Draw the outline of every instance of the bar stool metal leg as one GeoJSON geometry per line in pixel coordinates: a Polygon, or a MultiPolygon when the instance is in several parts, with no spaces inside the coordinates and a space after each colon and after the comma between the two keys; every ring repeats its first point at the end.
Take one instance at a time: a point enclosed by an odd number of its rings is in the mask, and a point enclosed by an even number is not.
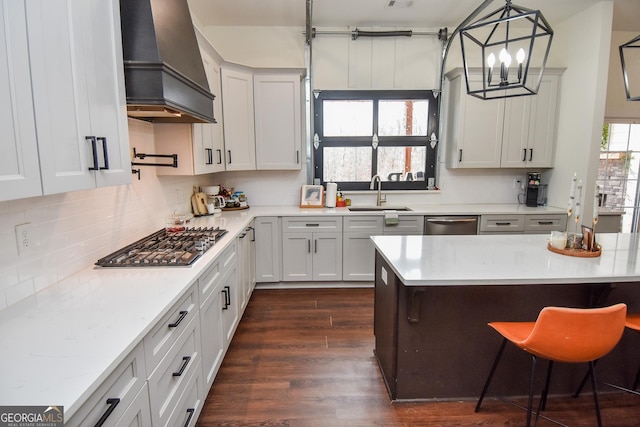
{"type": "Polygon", "coordinates": [[[499,362],[505,347],[508,340],[504,338],[500,347],[497,354],[489,374],[482,391],[476,406],[475,408],[475,412],[479,412],[481,404],[487,391],[489,385],[495,372],[497,366],[499,362]]]}

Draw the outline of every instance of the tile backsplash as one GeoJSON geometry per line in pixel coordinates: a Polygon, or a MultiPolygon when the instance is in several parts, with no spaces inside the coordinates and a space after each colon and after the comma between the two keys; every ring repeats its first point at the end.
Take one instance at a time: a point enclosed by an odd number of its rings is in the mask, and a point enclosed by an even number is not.
{"type": "MultiPolygon", "coordinates": [[[[141,167],[141,180],[132,174],[132,183],[128,185],[73,192],[47,196],[0,202],[0,298],[0,310],[5,308],[91,265],[99,258],[164,226],[164,218],[173,211],[190,212],[190,201],[193,185],[211,184],[211,176],[193,177],[157,177],[153,167],[141,167]],[[16,237],[15,226],[29,222],[30,248],[19,254],[16,237]]],[[[138,121],[130,121],[130,143],[141,152],[154,152],[152,125],[138,121]]]]}

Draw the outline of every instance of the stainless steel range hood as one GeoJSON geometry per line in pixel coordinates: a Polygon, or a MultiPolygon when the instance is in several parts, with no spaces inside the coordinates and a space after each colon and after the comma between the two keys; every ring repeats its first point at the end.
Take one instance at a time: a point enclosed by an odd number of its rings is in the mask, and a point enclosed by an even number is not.
{"type": "Polygon", "coordinates": [[[126,93],[129,116],[157,122],[204,123],[215,123],[213,108],[214,95],[210,92],[188,5],[186,0],[120,0],[123,50],[126,93]]]}

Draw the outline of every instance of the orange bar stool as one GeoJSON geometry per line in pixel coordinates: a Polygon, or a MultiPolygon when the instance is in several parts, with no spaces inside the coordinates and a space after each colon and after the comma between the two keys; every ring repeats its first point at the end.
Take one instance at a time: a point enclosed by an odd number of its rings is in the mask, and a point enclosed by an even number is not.
{"type": "Polygon", "coordinates": [[[514,345],[532,355],[532,367],[527,412],[527,427],[531,425],[533,394],[537,358],[541,358],[549,361],[545,385],[541,395],[536,420],[541,410],[545,408],[553,362],[576,363],[588,363],[591,379],[598,426],[602,426],[597,391],[594,362],[610,352],[619,341],[625,328],[626,304],[617,304],[608,307],[583,309],[560,307],[544,307],[535,322],[492,322],[487,324],[504,337],[474,411],[478,412],[501,357],[507,341],[511,341],[514,345]]]}
{"type": "MultiPolygon", "coordinates": [[[[626,319],[626,327],[633,330],[640,332],[640,313],[636,314],[629,314],[626,319]]],[[[632,388],[633,391],[637,390],[638,384],[640,381],[640,366],[637,372],[635,378],[632,388]]]]}

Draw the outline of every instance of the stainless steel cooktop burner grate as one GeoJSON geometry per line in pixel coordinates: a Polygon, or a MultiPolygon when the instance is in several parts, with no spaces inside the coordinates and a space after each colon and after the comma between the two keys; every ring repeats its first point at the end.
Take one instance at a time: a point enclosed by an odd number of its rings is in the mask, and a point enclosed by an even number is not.
{"type": "Polygon", "coordinates": [[[98,260],[95,264],[102,267],[143,267],[166,266],[189,266],[220,239],[228,231],[218,228],[198,227],[200,228],[187,228],[183,230],[172,232],[162,229],[98,260]]]}

